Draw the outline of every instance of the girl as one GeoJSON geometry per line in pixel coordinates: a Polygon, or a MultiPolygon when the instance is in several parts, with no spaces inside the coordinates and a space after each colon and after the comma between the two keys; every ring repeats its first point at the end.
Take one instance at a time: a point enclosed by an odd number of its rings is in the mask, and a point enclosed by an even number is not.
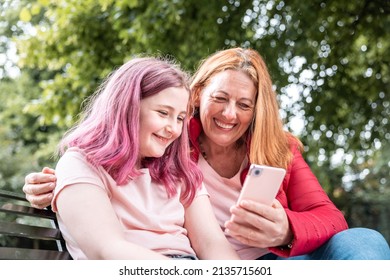
{"type": "Polygon", "coordinates": [[[74,259],[165,259],[171,258],[208,259],[238,259],[238,256],[227,241],[213,214],[207,194],[202,184],[201,172],[189,157],[189,145],[186,127],[189,92],[186,75],[173,63],[155,58],[136,58],[126,63],[111,75],[97,92],[85,110],[83,119],[67,133],[60,143],[59,150],[61,157],[56,168],[57,182],[51,207],[57,214],[61,230],[66,241],[68,250],[74,259]]]}

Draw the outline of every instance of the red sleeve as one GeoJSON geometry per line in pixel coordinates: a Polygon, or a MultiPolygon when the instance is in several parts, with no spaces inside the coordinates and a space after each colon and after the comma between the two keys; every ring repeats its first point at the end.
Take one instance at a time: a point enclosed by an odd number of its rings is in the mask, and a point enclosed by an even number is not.
{"type": "Polygon", "coordinates": [[[347,223],[341,211],[337,209],[323,189],[305,161],[296,146],[293,150],[294,157],[292,162],[287,171],[283,184],[283,188],[279,193],[277,198],[285,208],[294,237],[291,249],[277,247],[269,248],[271,252],[284,257],[307,254],[318,248],[337,233],[348,228],[347,223]]]}

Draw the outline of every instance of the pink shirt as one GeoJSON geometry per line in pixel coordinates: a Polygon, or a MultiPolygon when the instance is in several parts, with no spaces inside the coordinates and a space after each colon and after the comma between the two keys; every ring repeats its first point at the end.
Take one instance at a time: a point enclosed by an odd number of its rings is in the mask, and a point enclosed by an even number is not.
{"type": "MultiPolygon", "coordinates": [[[[227,178],[221,177],[206,161],[200,153],[199,157],[198,164],[204,176],[204,184],[210,196],[210,200],[214,210],[217,219],[222,229],[225,230],[224,223],[231,218],[230,207],[236,204],[240,192],[242,188],[242,185],[240,179],[240,175],[242,171],[248,163],[247,159],[243,161],[239,171],[233,178],[227,178]]],[[[227,234],[225,234],[227,238],[239,255],[241,259],[252,260],[270,252],[267,249],[257,248],[245,245],[227,234]]]]}
{"type": "MultiPolygon", "coordinates": [[[[101,167],[96,168],[87,161],[80,150],[75,148],[71,148],[62,156],[56,167],[57,185],[55,189],[52,205],[53,211],[57,211],[56,204],[56,200],[61,190],[66,187],[70,187],[74,184],[79,183],[87,183],[103,189],[107,194],[122,226],[128,241],[143,246],[160,253],[165,254],[195,254],[190,245],[186,229],[183,227],[185,210],[179,199],[180,195],[180,187],[177,195],[168,199],[166,191],[162,186],[152,182],[148,169],[140,169],[144,174],[133,180],[124,186],[118,186],[109,174],[101,167]]],[[[74,259],[85,259],[87,258],[76,243],[72,238],[60,217],[57,213],[60,228],[66,242],[68,250],[74,259]]],[[[203,186],[197,195],[208,195],[203,186]]],[[[82,205],[79,205],[80,209],[82,212],[82,205]]]]}

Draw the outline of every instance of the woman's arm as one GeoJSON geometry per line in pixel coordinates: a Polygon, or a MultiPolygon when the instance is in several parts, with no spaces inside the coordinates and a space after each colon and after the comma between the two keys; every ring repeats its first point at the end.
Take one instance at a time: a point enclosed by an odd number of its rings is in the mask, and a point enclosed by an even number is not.
{"type": "Polygon", "coordinates": [[[89,259],[169,259],[164,256],[141,246],[128,242],[125,238],[123,228],[119,222],[108,197],[104,190],[96,186],[87,184],[75,184],[64,188],[58,195],[56,201],[57,213],[61,218],[64,224],[81,249],[89,259]]]}
{"type": "Polygon", "coordinates": [[[215,217],[209,199],[207,195],[198,195],[193,201],[190,206],[186,208],[185,219],[185,224],[191,244],[199,259],[240,259],[236,252],[226,238],[215,217]]]}
{"type": "Polygon", "coordinates": [[[283,190],[278,197],[285,208],[288,217],[290,228],[293,233],[294,238],[291,250],[282,250],[278,247],[269,249],[275,253],[284,256],[292,256],[306,254],[318,248],[337,233],[348,228],[348,225],[342,213],[331,200],[306,162],[299,150],[294,149],[294,158],[289,170],[287,179],[283,186],[283,190]]]}

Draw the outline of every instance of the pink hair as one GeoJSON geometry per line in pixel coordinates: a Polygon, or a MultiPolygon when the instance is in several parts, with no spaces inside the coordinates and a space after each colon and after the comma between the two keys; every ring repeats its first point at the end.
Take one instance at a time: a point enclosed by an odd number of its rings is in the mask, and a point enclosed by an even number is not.
{"type": "MultiPolygon", "coordinates": [[[[152,96],[167,88],[174,87],[185,87],[189,93],[187,81],[188,77],[178,66],[166,60],[157,58],[135,58],[124,64],[109,76],[89,101],[83,113],[83,117],[78,124],[71,129],[63,138],[59,146],[60,154],[63,154],[66,148],[76,146],[85,152],[88,161],[95,166],[102,166],[112,177],[118,185],[124,185],[130,180],[141,174],[136,165],[139,158],[139,125],[140,101],[144,98],[152,96]]],[[[191,202],[203,178],[201,172],[189,156],[189,144],[186,117],[181,136],[170,145],[163,156],[159,158],[145,158],[142,165],[148,167],[153,180],[165,186],[169,197],[177,193],[177,185],[183,182],[185,187],[181,197],[185,203],[191,202]]]]}

